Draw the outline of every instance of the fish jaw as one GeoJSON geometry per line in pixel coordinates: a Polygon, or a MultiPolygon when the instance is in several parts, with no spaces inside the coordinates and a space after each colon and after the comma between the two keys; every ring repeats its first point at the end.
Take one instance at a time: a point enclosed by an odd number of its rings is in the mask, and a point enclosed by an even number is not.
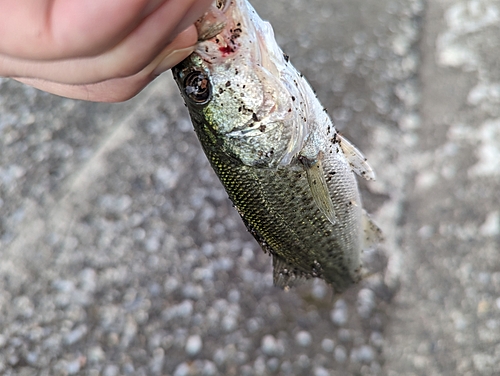
{"type": "Polygon", "coordinates": [[[200,38],[196,53],[212,64],[224,62],[228,59],[243,59],[247,64],[263,66],[273,74],[278,73],[276,66],[284,64],[285,57],[275,40],[272,26],[267,22],[262,20],[247,0],[227,0],[223,1],[215,1],[203,17],[196,24],[200,38]]]}

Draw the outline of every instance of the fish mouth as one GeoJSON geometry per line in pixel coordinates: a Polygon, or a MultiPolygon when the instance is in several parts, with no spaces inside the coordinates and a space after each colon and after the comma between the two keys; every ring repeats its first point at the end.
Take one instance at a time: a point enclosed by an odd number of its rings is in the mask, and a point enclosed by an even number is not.
{"type": "Polygon", "coordinates": [[[196,22],[199,38],[197,48],[195,52],[204,60],[208,63],[215,64],[227,61],[227,59],[235,59],[239,58],[249,60],[247,63],[258,64],[262,64],[262,57],[267,48],[265,44],[267,39],[264,34],[262,24],[268,24],[262,21],[247,0],[216,0],[202,18],[196,22]]]}
{"type": "Polygon", "coordinates": [[[225,14],[233,1],[227,0],[216,0],[210,7],[206,12],[195,24],[198,34],[198,42],[202,42],[211,39],[221,32],[226,26],[228,20],[225,14]]]}
{"type": "Polygon", "coordinates": [[[199,35],[199,42],[194,53],[207,63],[207,68],[210,72],[213,66],[223,65],[228,66],[228,64],[255,71],[259,71],[263,82],[267,85],[279,86],[279,90],[284,90],[279,82],[282,69],[288,64],[288,57],[282,52],[275,39],[273,29],[269,22],[262,20],[248,0],[215,0],[207,12],[196,24],[199,35]]]}

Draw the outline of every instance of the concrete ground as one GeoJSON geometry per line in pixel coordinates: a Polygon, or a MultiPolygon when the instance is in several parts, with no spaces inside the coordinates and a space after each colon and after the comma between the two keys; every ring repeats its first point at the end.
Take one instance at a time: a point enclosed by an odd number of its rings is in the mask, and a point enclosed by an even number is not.
{"type": "Polygon", "coordinates": [[[366,154],[379,179],[362,187],[365,205],[385,232],[386,240],[379,253],[367,255],[383,266],[381,271],[353,288],[333,304],[329,288],[318,280],[286,293],[272,286],[271,261],[248,234],[203,155],[170,74],[165,74],[136,98],[123,104],[94,104],[58,98],[1,78],[0,82],[0,374],[15,375],[500,375],[500,63],[500,1],[496,0],[350,0],[254,0],[257,10],[274,25],[278,40],[295,65],[307,76],[341,131],[366,154]]]}

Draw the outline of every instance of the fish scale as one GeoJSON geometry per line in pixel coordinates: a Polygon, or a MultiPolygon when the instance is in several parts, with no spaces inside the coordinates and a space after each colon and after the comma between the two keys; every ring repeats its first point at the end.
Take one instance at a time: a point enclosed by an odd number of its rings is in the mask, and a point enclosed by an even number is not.
{"type": "MultiPolygon", "coordinates": [[[[360,247],[351,243],[353,224],[355,220],[353,211],[344,211],[337,225],[331,224],[315,205],[304,172],[295,171],[281,167],[276,169],[252,168],[245,165],[224,153],[214,140],[205,122],[193,118],[196,133],[215,172],[224,186],[230,198],[249,230],[265,251],[270,253],[289,268],[294,274],[290,279],[284,278],[280,281],[281,270],[277,270],[274,276],[275,283],[283,287],[293,283],[293,279],[308,278],[315,276],[322,278],[334,286],[336,292],[341,292],[357,281],[346,266],[346,247],[360,247]],[[322,273],[313,273],[312,269],[319,260],[322,273]],[[283,190],[283,186],[293,187],[293,190],[283,190]]],[[[331,191],[343,192],[341,195],[360,201],[354,176],[349,185],[343,181],[331,179],[331,191]]],[[[342,204],[338,203],[337,207],[340,213],[342,204]]]]}

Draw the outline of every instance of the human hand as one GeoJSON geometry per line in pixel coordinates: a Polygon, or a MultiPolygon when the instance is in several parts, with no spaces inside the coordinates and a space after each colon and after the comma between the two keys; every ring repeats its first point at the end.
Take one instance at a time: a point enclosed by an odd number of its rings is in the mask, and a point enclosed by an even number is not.
{"type": "Polygon", "coordinates": [[[105,102],[124,101],[134,96],[156,77],[181,61],[191,53],[197,40],[197,33],[193,24],[205,11],[213,0],[34,0],[29,2],[16,0],[1,0],[0,8],[0,76],[11,77],[19,81],[51,93],[71,98],[105,102]]]}

